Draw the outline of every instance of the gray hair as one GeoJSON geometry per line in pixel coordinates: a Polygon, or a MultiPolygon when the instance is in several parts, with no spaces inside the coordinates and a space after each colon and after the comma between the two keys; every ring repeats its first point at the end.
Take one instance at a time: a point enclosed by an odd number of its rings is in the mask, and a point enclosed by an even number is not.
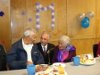
{"type": "Polygon", "coordinates": [[[59,39],[58,41],[64,44],[65,46],[70,45],[71,41],[71,40],[68,36],[64,35],[62,35],[59,39]]]}
{"type": "Polygon", "coordinates": [[[35,30],[31,28],[27,28],[24,32],[23,34],[25,38],[26,37],[36,34],[35,30]]]}

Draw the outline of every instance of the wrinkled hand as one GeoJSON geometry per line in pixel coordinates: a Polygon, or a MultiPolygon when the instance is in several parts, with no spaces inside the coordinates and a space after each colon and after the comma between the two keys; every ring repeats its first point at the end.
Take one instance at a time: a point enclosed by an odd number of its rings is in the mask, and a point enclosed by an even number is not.
{"type": "Polygon", "coordinates": [[[27,61],[27,65],[32,64],[34,63],[31,61],[27,61]]]}

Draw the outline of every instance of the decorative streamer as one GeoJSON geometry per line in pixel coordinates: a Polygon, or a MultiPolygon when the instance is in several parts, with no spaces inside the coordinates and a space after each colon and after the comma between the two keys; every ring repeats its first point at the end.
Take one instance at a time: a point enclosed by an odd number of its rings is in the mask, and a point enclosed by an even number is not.
{"type": "Polygon", "coordinates": [[[54,4],[53,3],[46,7],[44,7],[39,3],[37,1],[36,6],[36,29],[39,30],[40,28],[40,12],[44,11],[51,10],[51,20],[52,18],[51,23],[51,28],[54,29],[55,25],[55,17],[54,4]]]}

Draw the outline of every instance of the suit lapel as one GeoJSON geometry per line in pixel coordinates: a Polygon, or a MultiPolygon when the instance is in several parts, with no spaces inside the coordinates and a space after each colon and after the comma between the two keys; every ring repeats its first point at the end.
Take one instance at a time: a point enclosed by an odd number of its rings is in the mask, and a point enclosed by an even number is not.
{"type": "Polygon", "coordinates": [[[47,51],[50,49],[49,44],[47,46],[47,51]]]}

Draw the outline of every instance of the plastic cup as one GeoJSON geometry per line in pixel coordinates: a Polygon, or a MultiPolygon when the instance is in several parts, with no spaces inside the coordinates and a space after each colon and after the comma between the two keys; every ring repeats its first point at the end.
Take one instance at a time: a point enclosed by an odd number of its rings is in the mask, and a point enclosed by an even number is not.
{"type": "Polygon", "coordinates": [[[80,64],[80,57],[76,56],[74,57],[73,58],[73,62],[75,66],[81,65],[80,64]]]}
{"type": "Polygon", "coordinates": [[[28,75],[35,75],[35,65],[33,64],[29,64],[28,66],[27,64],[27,69],[28,75]]]}

